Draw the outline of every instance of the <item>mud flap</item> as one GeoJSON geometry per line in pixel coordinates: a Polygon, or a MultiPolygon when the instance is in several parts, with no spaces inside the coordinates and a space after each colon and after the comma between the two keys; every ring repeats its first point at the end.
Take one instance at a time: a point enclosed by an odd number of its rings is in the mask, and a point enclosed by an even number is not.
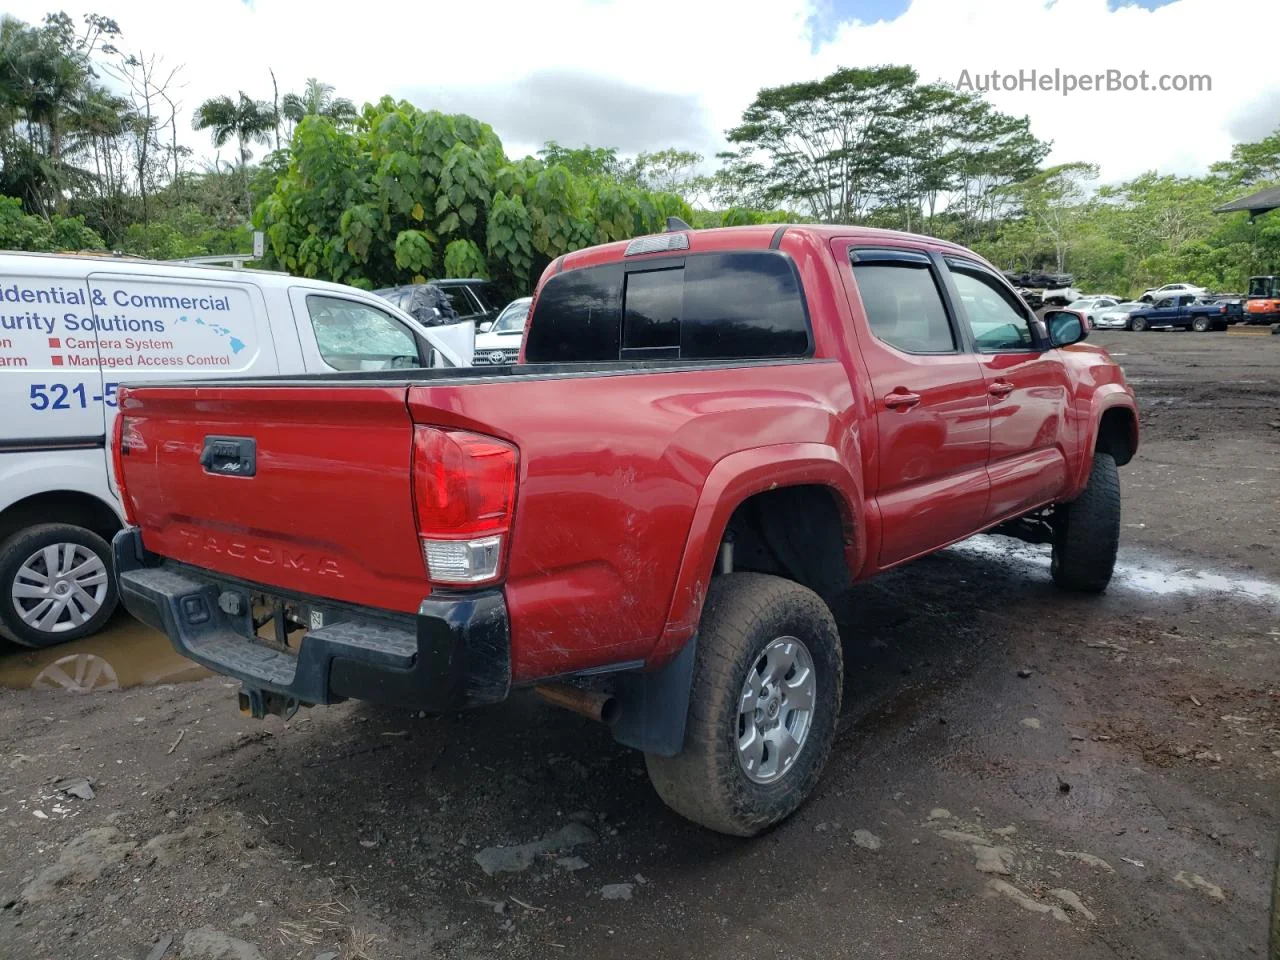
{"type": "Polygon", "coordinates": [[[683,749],[693,672],[696,658],[697,637],[696,633],[666,666],[656,671],[619,674],[615,679],[615,693],[620,707],[618,721],[611,727],[615,741],[642,751],[668,757],[676,757],[683,749]]]}

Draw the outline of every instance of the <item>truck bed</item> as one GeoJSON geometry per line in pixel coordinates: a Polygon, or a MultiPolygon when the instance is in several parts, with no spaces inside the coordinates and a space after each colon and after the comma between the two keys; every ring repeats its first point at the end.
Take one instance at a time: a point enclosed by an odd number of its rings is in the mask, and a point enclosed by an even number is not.
{"type": "Polygon", "coordinates": [[[852,404],[848,375],[836,360],[796,359],[772,361],[684,363],[650,361],[447,370],[382,371],[126,387],[122,400],[126,454],[121,459],[127,498],[147,552],[212,574],[278,591],[410,615],[442,587],[428,582],[415,521],[411,463],[415,424],[498,437],[519,450],[515,505],[502,590],[510,618],[515,682],[597,667],[644,662],[663,636],[696,505],[714,465],[724,457],[771,444],[821,443],[830,449],[848,442],[838,416],[852,404]],[[250,438],[257,451],[253,477],[211,474],[199,461],[210,437],[250,438]]]}

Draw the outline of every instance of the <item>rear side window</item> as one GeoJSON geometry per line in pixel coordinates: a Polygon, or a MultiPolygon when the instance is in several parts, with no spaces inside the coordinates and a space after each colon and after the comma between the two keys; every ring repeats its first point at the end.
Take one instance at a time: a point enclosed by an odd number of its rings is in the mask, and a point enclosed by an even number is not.
{"type": "Polygon", "coordinates": [[[947,353],[956,351],[956,342],[937,284],[927,262],[901,261],[854,263],[853,269],[857,288],[872,332],[876,338],[904,352],[916,354],[947,353]]]}
{"type": "Polygon", "coordinates": [[[571,271],[551,277],[542,288],[529,326],[526,360],[530,362],[578,362],[651,359],[718,360],[802,357],[811,354],[812,342],[805,302],[795,267],[787,256],[769,250],[705,254],[625,265],[614,264],[571,271]]]}

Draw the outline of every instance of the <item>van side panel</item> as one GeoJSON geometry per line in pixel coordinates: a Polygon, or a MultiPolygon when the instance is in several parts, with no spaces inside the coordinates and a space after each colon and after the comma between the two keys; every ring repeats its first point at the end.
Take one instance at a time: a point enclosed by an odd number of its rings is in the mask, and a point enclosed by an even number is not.
{"type": "Polygon", "coordinates": [[[102,413],[104,387],[98,362],[98,343],[90,292],[82,276],[64,271],[41,272],[35,269],[0,273],[0,398],[4,398],[5,424],[0,433],[0,452],[17,453],[56,449],[102,449],[105,434],[102,413]]]}

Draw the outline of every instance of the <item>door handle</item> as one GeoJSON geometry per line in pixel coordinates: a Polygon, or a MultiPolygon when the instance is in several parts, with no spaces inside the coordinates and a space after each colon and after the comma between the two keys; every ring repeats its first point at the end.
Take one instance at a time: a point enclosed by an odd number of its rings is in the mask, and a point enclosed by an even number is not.
{"type": "Polygon", "coordinates": [[[906,409],[914,406],[920,402],[921,398],[919,394],[902,391],[895,391],[885,396],[884,401],[885,406],[890,409],[906,409]]]}
{"type": "Polygon", "coordinates": [[[1015,389],[1014,385],[1005,381],[998,381],[990,384],[988,390],[990,395],[997,398],[1002,398],[1009,395],[1015,389]]]}

